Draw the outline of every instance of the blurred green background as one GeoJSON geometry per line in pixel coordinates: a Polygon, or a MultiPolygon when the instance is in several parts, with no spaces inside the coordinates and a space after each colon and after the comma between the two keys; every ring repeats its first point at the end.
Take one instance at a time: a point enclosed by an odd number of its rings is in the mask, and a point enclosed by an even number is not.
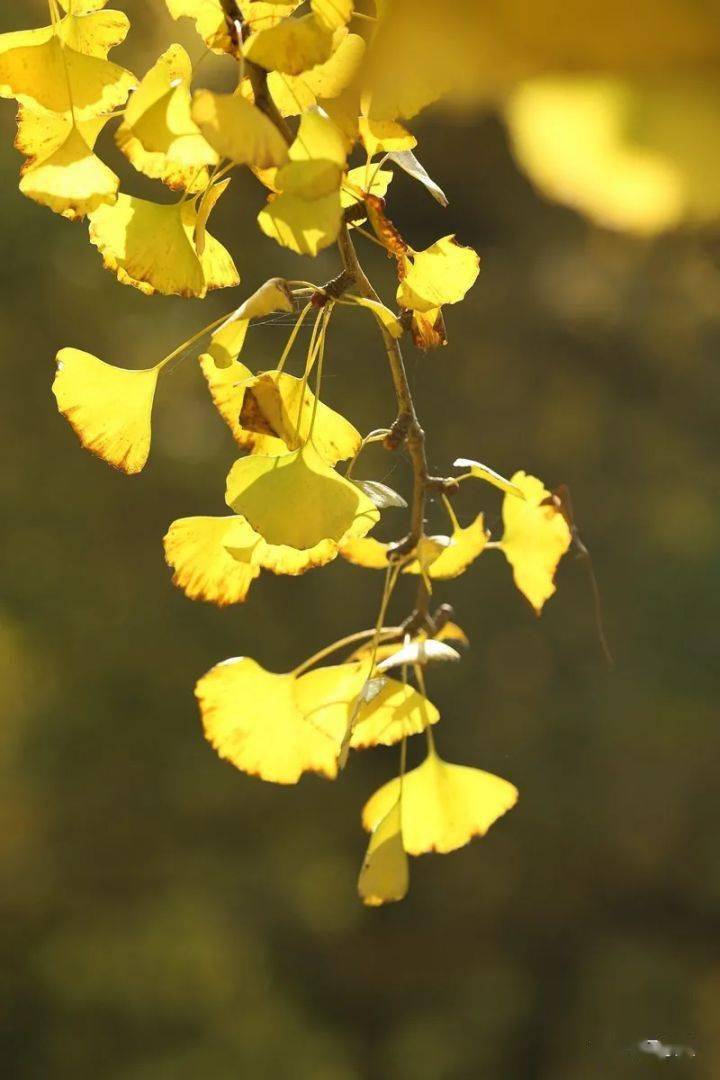
{"type": "MultiPolygon", "coordinates": [[[[201,736],[193,682],[220,658],[249,653],[270,669],[285,670],[321,645],[374,620],[382,579],[341,562],[294,580],[263,575],[244,606],[222,611],[188,601],[170,582],[160,539],[174,517],[223,511],[224,476],[235,450],[191,357],[158,390],[151,461],[140,477],[126,478],[81,450],[50,394],[56,348],[75,345],[119,365],[146,367],[274,274],[325,280],[338,269],[331,251],[311,265],[261,237],[253,220],[264,196],[252,177],[237,177],[214,217],[214,230],[232,249],[244,281],[238,291],[197,301],[142,296],[105,272],[84,231],[24,199],[17,190],[11,102],[0,111],[2,372],[0,419],[3,572],[0,597],[0,682],[3,704],[0,804],[0,1057],[4,1077],[18,1078],[396,1080],[577,1080],[668,1075],[716,1080],[720,1073],[720,896],[717,673],[720,519],[718,504],[720,237],[712,229],[639,239],[603,231],[537,195],[512,161],[504,128],[492,114],[428,111],[415,125],[422,161],[451,197],[447,212],[403,176],[396,179],[388,210],[417,248],[451,231],[482,254],[483,272],[465,304],[447,311],[448,348],[406,357],[435,472],[447,472],[455,456],[477,457],[507,474],[520,467],[571,488],[581,532],[594,557],[616,666],[609,672],[599,650],[586,569],[568,558],[559,569],[558,592],[537,621],[516,591],[501,555],[491,552],[436,597],[451,602],[473,645],[462,664],[433,676],[430,692],[443,714],[438,743],[445,756],[497,772],[518,784],[521,802],[486,838],[451,856],[414,859],[410,895],[403,904],[368,911],[356,900],[355,881],[365,844],[358,817],[364,799],[396,768],[391,751],[357,755],[335,785],[310,776],[293,789],[264,785],[220,761],[201,736]],[[637,1050],[638,1041],[653,1038],[692,1047],[697,1055],[664,1062],[637,1050]]],[[[327,394],[364,431],[393,418],[391,384],[371,320],[340,311],[329,340],[327,394]]],[[[112,57],[141,71],[171,38],[192,42],[188,28],[173,31],[158,2],[120,4],[136,17],[135,37],[112,57]]],[[[272,367],[288,328],[270,325],[251,330],[246,352],[251,367],[272,367]]],[[[501,504],[491,490],[468,484],[458,504],[465,521],[483,505],[496,532],[501,504]]],[[[377,451],[366,472],[406,491],[408,466],[377,451]]],[[[22,2],[0,13],[0,32],[43,21],[43,4],[22,2]]],[[[362,244],[365,267],[391,299],[391,267],[376,247],[362,244]]],[[[106,158],[123,169],[109,137],[106,158]]]]}

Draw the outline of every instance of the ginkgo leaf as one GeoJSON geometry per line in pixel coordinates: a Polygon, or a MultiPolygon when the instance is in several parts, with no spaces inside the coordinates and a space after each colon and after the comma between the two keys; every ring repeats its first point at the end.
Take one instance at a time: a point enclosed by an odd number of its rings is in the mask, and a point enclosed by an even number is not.
{"type": "Polygon", "coordinates": [[[398,303],[402,306],[420,312],[427,312],[442,305],[456,303],[462,300],[477,278],[479,271],[479,257],[473,249],[460,246],[452,235],[440,239],[426,250],[415,253],[397,292],[398,303]]]}
{"type": "MultiPolygon", "coordinates": [[[[345,143],[336,126],[321,109],[312,109],[302,115],[296,136],[289,150],[289,156],[292,162],[332,162],[342,170],[345,166],[347,151],[345,143]]],[[[292,188],[297,193],[299,189],[296,186],[292,188]]],[[[280,184],[281,189],[285,190],[284,184],[280,184]]]]}
{"type": "Polygon", "coordinates": [[[100,207],[90,215],[90,240],[101,252],[105,266],[116,273],[119,280],[149,294],[178,295],[204,297],[209,290],[239,284],[239,276],[230,255],[222,245],[212,237],[208,237],[202,257],[194,240],[200,212],[192,200],[170,204],[160,204],[121,194],[114,205],[100,207]]]}
{"type": "MultiPolygon", "coordinates": [[[[393,177],[393,173],[388,170],[378,168],[370,164],[349,170],[344,179],[341,194],[341,202],[344,209],[363,201],[368,193],[381,198],[385,196],[393,177]]],[[[355,219],[353,223],[361,223],[355,219]]]]}
{"type": "Polygon", "coordinates": [[[179,45],[172,45],[159,58],[143,78],[127,105],[122,122],[115,133],[116,144],[136,169],[151,178],[161,180],[172,188],[183,188],[195,191],[204,190],[208,183],[208,167],[217,164],[218,155],[202,136],[191,116],[189,83],[192,77],[192,64],[185,50],[179,45]]]}
{"type": "MultiPolygon", "coordinates": [[[[94,140],[105,120],[88,120],[82,126],[86,134],[69,119],[64,138],[49,154],[26,164],[19,186],[21,193],[71,220],[81,218],[102,204],[115,202],[120,178],[93,153],[94,140]]],[[[62,127],[65,118],[57,115],[58,124],[62,127]]]]}
{"type": "Polygon", "coordinates": [[[453,463],[453,467],[467,469],[472,477],[486,481],[497,488],[521,499],[526,498],[520,487],[508,480],[488,466],[474,460],[465,458],[458,458],[453,463]]]}
{"type": "Polygon", "coordinates": [[[309,721],[327,733],[339,743],[352,722],[350,746],[357,750],[379,745],[391,746],[403,738],[418,734],[439,721],[439,714],[435,706],[414,688],[396,680],[386,678],[371,696],[361,697],[367,684],[370,669],[367,663],[346,663],[308,671],[297,680],[296,698],[303,713],[309,721]]]}
{"type": "Polygon", "coordinates": [[[441,641],[453,641],[458,642],[468,648],[470,643],[465,631],[456,623],[451,621],[441,626],[434,635],[435,639],[441,641]]]}
{"type": "Polygon", "coordinates": [[[362,442],[360,434],[349,421],[320,401],[315,409],[315,397],[302,380],[283,372],[263,372],[245,383],[239,423],[247,431],[280,439],[284,445],[281,451],[299,449],[309,436],[314,412],[314,424],[312,428],[312,441],[317,452],[331,465],[356,454],[362,442]]]}
{"type": "MultiPolygon", "coordinates": [[[[252,376],[252,372],[236,359],[245,337],[248,324],[246,320],[238,320],[227,324],[213,334],[208,350],[199,357],[201,368],[208,384],[212,400],[221,416],[228,426],[238,444],[247,449],[253,449],[264,438],[244,431],[239,424],[239,415],[244,393],[244,383],[252,376]]],[[[273,444],[282,453],[282,445],[278,439],[273,444]]]]}
{"type": "Polygon", "coordinates": [[[327,116],[315,109],[303,114],[296,137],[289,150],[290,162],[277,171],[274,182],[280,194],[270,196],[267,206],[258,214],[258,222],[262,231],[282,245],[301,254],[315,255],[323,248],[334,242],[338,235],[342,218],[340,187],[347,150],[342,134],[327,116]]]}
{"type": "Polygon", "coordinates": [[[299,18],[286,19],[271,27],[259,30],[252,34],[243,45],[243,53],[247,59],[270,71],[275,71],[290,75],[297,75],[328,60],[331,53],[333,41],[332,31],[312,13],[299,18]]]}
{"type": "Polygon", "coordinates": [[[401,802],[399,796],[383,819],[379,821],[373,830],[358,880],[358,893],[366,906],[379,906],[385,903],[402,900],[407,894],[409,886],[409,862],[403,843],[401,823],[401,802]]]}
{"type": "Polygon", "coordinates": [[[337,557],[337,545],[331,540],[324,540],[310,548],[301,550],[287,545],[270,545],[245,522],[246,534],[240,547],[229,543],[227,547],[229,555],[243,563],[247,563],[278,575],[289,576],[300,576],[312,569],[326,565],[337,557]]]}
{"type": "Polygon", "coordinates": [[[121,369],[105,363],[93,355],[74,348],[62,348],[57,355],[57,371],[53,384],[53,391],[60,411],[69,421],[83,446],[115,467],[129,474],[138,473],[147,462],[151,439],[151,415],[158,372],[157,368],[138,370],[121,369]]]}
{"type": "MultiPolygon", "coordinates": [[[[497,819],[514,806],[518,797],[517,788],[506,780],[478,769],[449,763],[440,758],[433,748],[420,766],[405,774],[402,783],[401,821],[405,850],[413,856],[429,852],[447,853],[463,846],[476,836],[483,836],[497,819]]],[[[397,777],[378,790],[365,805],[362,816],[363,825],[367,831],[374,831],[399,800],[401,781],[397,777]]]]}
{"type": "MultiPolygon", "coordinates": [[[[397,164],[409,175],[423,184],[437,202],[445,209],[449,204],[448,199],[443,191],[430,176],[415,156],[411,149],[390,149],[388,155],[390,160],[397,164]]],[[[369,123],[377,123],[377,121],[369,121],[369,123]]]]}
{"type": "Polygon", "coordinates": [[[389,545],[374,538],[365,536],[360,538],[354,538],[347,541],[340,547],[340,553],[347,561],[359,566],[371,569],[386,569],[388,565],[388,549],[389,545]]]}
{"type": "Polygon", "coordinates": [[[199,89],[194,96],[192,108],[192,117],[207,141],[221,157],[227,158],[238,164],[244,164],[264,169],[283,165],[288,159],[288,147],[280,132],[270,119],[253,104],[237,93],[221,94],[199,89]]]}
{"type": "Polygon", "coordinates": [[[73,113],[77,121],[83,121],[122,105],[136,81],[131,73],[105,59],[108,49],[118,42],[118,22],[114,19],[109,38],[107,15],[119,16],[126,28],[128,20],[120,13],[99,12],[82,16],[83,34],[71,33],[72,29],[79,20],[67,15],[56,32],[52,26],[0,35],[0,97],[14,97],[22,104],[59,113],[73,113]],[[67,42],[82,46],[82,51],[67,42]]]}
{"type": "Polygon", "coordinates": [[[372,503],[358,488],[332,469],[309,441],[301,449],[280,456],[250,455],[235,462],[227,478],[226,502],[238,513],[247,519],[251,525],[270,545],[284,545],[302,550],[311,548],[325,540],[330,540],[339,545],[354,536],[363,536],[379,519],[379,513],[372,503]]]}
{"type": "Polygon", "coordinates": [[[284,784],[295,784],[304,772],[313,771],[332,779],[337,775],[338,742],[304,717],[296,699],[294,674],[271,674],[250,658],[236,658],[218,664],[199,680],[195,692],[199,702],[206,737],[220,755],[243,771],[267,781],[284,784]]]}
{"type": "MultiPolygon", "coordinates": [[[[462,574],[474,560],[482,554],[488,542],[489,535],[484,526],[484,518],[481,512],[472,523],[466,527],[457,526],[453,531],[450,544],[442,550],[426,569],[430,577],[437,580],[445,580],[454,578],[462,574]]],[[[419,562],[416,560],[404,568],[403,572],[418,574],[422,571],[419,562]]]]}
{"type": "MultiPolygon", "coordinates": [[[[209,359],[219,368],[231,368],[240,355],[250,321],[278,311],[293,312],[292,296],[286,282],[280,278],[274,278],[269,280],[245,301],[212,335],[207,351],[200,356],[201,366],[209,359]]],[[[236,427],[237,414],[242,401],[242,391],[236,401],[231,389],[241,380],[239,375],[227,388],[229,400],[225,411],[219,409],[234,431],[236,427]]],[[[212,391],[215,379],[207,372],[212,391]]],[[[245,368],[243,378],[250,377],[250,372],[245,368]]]]}
{"type": "Polygon", "coordinates": [[[408,665],[424,665],[428,663],[440,662],[457,661],[461,659],[460,653],[444,642],[431,638],[411,641],[397,649],[377,665],[377,670],[383,672],[408,665]]]}
{"type": "Polygon", "coordinates": [[[329,59],[296,76],[271,71],[268,76],[268,88],[277,107],[283,116],[299,115],[319,102],[338,98],[352,83],[359,71],[365,51],[365,43],[363,38],[342,28],[333,35],[333,51],[329,59]]]}
{"type": "Polygon", "coordinates": [[[418,543],[416,551],[416,562],[417,572],[427,575],[431,572],[434,565],[440,558],[446,549],[450,547],[453,542],[449,536],[440,535],[422,536],[418,543]]]}
{"type": "Polygon", "coordinates": [[[311,201],[285,192],[271,199],[266,206],[258,215],[258,223],[263,233],[296,253],[314,256],[321,250],[334,243],[338,236],[342,219],[342,209],[338,190],[334,190],[326,195],[311,201]]]}
{"type": "Polygon", "coordinates": [[[544,604],[555,592],[554,577],[560,560],[570,547],[572,538],[570,529],[561,510],[552,501],[550,494],[539,479],[519,470],[510,480],[525,495],[523,500],[511,494],[504,497],[502,510],[504,530],[499,546],[512,567],[515,584],[539,615],[544,604]]]}
{"type": "Polygon", "coordinates": [[[352,294],[347,294],[346,299],[360,306],[368,308],[375,316],[378,320],[390,333],[393,338],[400,338],[404,332],[403,327],[396,315],[381,303],[370,299],[352,294]]]}
{"type": "Polygon", "coordinates": [[[318,20],[330,29],[334,30],[347,24],[354,11],[354,5],[353,0],[311,0],[311,8],[318,20]]]}
{"type": "Polygon", "coordinates": [[[108,0],[58,0],[59,3],[63,10],[76,16],[85,15],[100,10],[106,6],[108,0]]]}
{"type": "Polygon", "coordinates": [[[362,116],[359,120],[359,132],[361,140],[369,156],[372,157],[379,153],[410,151],[418,144],[415,137],[396,121],[378,120],[362,116]]]}
{"type": "Polygon", "coordinates": [[[171,16],[175,19],[183,17],[191,18],[194,22],[198,33],[212,51],[233,53],[233,46],[222,5],[220,0],[165,0],[171,16]]]}
{"type": "Polygon", "coordinates": [[[282,311],[291,313],[294,309],[292,295],[289,284],[282,278],[276,277],[269,279],[244,301],[235,314],[236,318],[248,320],[255,318],[261,318],[275,312],[282,311]]]}
{"type": "Polygon", "coordinates": [[[244,601],[253,580],[260,574],[260,568],[249,561],[240,561],[229,553],[228,546],[233,545],[238,549],[247,543],[251,531],[242,518],[236,516],[224,517],[204,517],[181,518],[173,522],[164,538],[165,559],[174,572],[173,581],[190,599],[202,599],[221,606],[244,601]]]}

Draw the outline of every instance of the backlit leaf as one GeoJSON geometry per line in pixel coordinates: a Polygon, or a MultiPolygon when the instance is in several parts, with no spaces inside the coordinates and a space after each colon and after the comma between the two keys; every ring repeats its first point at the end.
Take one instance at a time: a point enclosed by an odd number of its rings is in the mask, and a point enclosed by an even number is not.
{"type": "Polygon", "coordinates": [[[107,364],[90,354],[74,348],[62,348],[57,355],[57,371],[53,385],[59,411],[67,418],[83,446],[115,467],[129,474],[140,472],[145,464],[149,453],[151,437],[151,415],[158,372],[157,368],[142,370],[121,369],[107,364]]]}
{"type": "Polygon", "coordinates": [[[105,266],[116,273],[119,280],[149,294],[178,295],[204,297],[209,290],[239,284],[239,276],[230,255],[218,241],[208,236],[202,256],[198,252],[195,235],[201,211],[192,200],[169,204],[160,204],[121,194],[114,205],[100,207],[90,215],[90,240],[101,252],[105,266]]]}
{"type": "Polygon", "coordinates": [[[251,525],[270,545],[285,545],[299,549],[308,549],[327,539],[338,545],[355,536],[363,536],[379,520],[379,513],[368,498],[351,483],[332,469],[310,442],[297,451],[279,456],[250,455],[235,462],[228,476],[226,500],[233,509],[247,519],[251,525]]]}
{"type": "MultiPolygon", "coordinates": [[[[478,769],[447,763],[432,749],[423,763],[405,775],[402,782],[401,824],[405,850],[413,856],[429,852],[447,853],[463,846],[476,836],[483,836],[497,819],[514,806],[518,797],[518,790],[506,780],[478,769]]],[[[363,825],[368,832],[375,830],[399,800],[401,779],[396,778],[378,790],[365,805],[363,812],[363,825]]]]}
{"type": "Polygon", "coordinates": [[[328,99],[337,99],[350,85],[359,71],[365,50],[365,42],[359,35],[347,32],[344,28],[333,35],[333,51],[328,60],[311,68],[296,76],[271,71],[268,76],[268,86],[274,101],[283,116],[298,115],[321,101],[327,103],[328,99]]]}
{"type": "Polygon", "coordinates": [[[453,236],[447,236],[434,243],[430,248],[414,254],[412,262],[398,288],[397,297],[399,305],[421,312],[427,312],[436,307],[459,302],[476,280],[479,272],[479,258],[473,249],[459,245],[453,236]]]}
{"type": "Polygon", "coordinates": [[[403,839],[401,825],[401,805],[399,796],[385,816],[373,829],[358,881],[358,891],[363,903],[369,906],[379,906],[385,903],[402,900],[408,892],[409,884],[409,867],[407,855],[403,845],[403,839]]]}
{"type": "Polygon", "coordinates": [[[312,13],[299,18],[286,19],[272,27],[256,31],[248,38],[243,47],[243,53],[247,59],[270,71],[275,71],[290,75],[297,75],[327,61],[331,54],[333,41],[332,31],[312,13]]]}
{"type": "Polygon", "coordinates": [[[208,90],[200,90],[195,93],[192,108],[192,117],[207,141],[219,155],[234,162],[264,169],[284,164],[288,158],[288,150],[286,142],[272,121],[253,104],[237,93],[229,94],[214,93],[208,90]]]}
{"type": "Polygon", "coordinates": [[[115,134],[117,145],[136,169],[151,178],[161,180],[172,188],[183,188],[196,191],[205,189],[209,178],[208,167],[217,164],[218,155],[202,136],[191,116],[189,87],[192,76],[192,65],[186,51],[179,45],[171,45],[146,74],[128,103],[123,120],[115,134]]]}
{"type": "Polygon", "coordinates": [[[503,499],[504,533],[499,545],[512,567],[515,583],[539,615],[544,604],[555,592],[554,578],[560,559],[569,548],[572,540],[570,529],[560,509],[552,502],[550,494],[539,479],[521,471],[514,474],[510,481],[524,493],[523,501],[511,494],[503,499]]]}
{"type": "Polygon", "coordinates": [[[471,459],[459,458],[453,462],[454,467],[468,470],[473,477],[486,481],[497,488],[521,499],[525,498],[523,490],[515,484],[505,478],[488,466],[471,459]]]}
{"type": "Polygon", "coordinates": [[[174,572],[173,583],[183,590],[189,598],[206,600],[220,606],[244,601],[253,580],[260,574],[260,568],[249,562],[241,562],[229,553],[228,546],[242,547],[248,540],[249,528],[240,516],[224,517],[193,517],[179,519],[173,522],[164,538],[165,559],[174,572]]]}
{"type": "MultiPolygon", "coordinates": [[[[115,173],[94,154],[93,146],[98,133],[105,122],[104,118],[87,121],[80,126],[59,114],[45,113],[46,117],[53,118],[61,140],[46,156],[38,155],[24,167],[19,187],[23,194],[71,220],[79,219],[103,204],[111,204],[115,201],[120,181],[115,173]]],[[[27,140],[29,114],[25,110],[21,124],[27,140]]],[[[31,149],[38,150],[37,141],[31,149]]],[[[45,124],[43,129],[47,132],[49,124],[45,124]]]]}

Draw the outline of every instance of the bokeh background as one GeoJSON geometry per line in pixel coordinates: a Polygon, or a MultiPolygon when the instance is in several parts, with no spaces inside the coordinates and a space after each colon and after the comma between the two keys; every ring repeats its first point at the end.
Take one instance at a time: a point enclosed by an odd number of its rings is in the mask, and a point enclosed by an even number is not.
{"type": "MultiPolygon", "coordinates": [[[[107,274],[83,232],[19,195],[11,102],[0,110],[1,500],[0,683],[3,721],[0,742],[0,1057],[4,1077],[19,1078],[390,1080],[586,1080],[667,1075],[717,1080],[720,1075],[720,729],[717,705],[720,276],[720,235],[711,222],[641,235],[603,229],[576,210],[545,199],[517,166],[499,112],[466,98],[462,107],[430,108],[413,125],[423,162],[451,198],[446,212],[403,175],[397,178],[388,209],[417,248],[450,231],[482,253],[483,273],[465,304],[447,311],[450,344],[443,351],[406,357],[436,472],[446,472],[456,455],[480,458],[507,474],[520,467],[570,486],[581,531],[595,561],[615,667],[609,671],[599,647],[584,564],[565,559],[555,595],[538,621],[521,599],[500,553],[488,552],[468,575],[440,590],[472,641],[463,663],[433,676],[443,755],[501,773],[520,787],[520,804],[484,838],[451,856],[413,860],[411,894],[401,905],[364,910],[354,892],[365,841],[358,819],[363,801],[396,767],[391,751],[357,755],[334,785],[311,776],[292,789],[265,785],[221,762],[203,739],[191,687],[220,658],[249,653],[270,669],[286,670],[320,645],[374,620],[381,579],[340,562],[295,580],[261,577],[245,606],[223,611],[191,602],[173,588],[162,554],[161,536],[174,517],[223,511],[224,476],[235,452],[192,357],[158,388],[151,460],[141,476],[125,478],[81,450],[50,394],[56,348],[72,344],[120,365],[146,367],[274,274],[325,280],[338,268],[332,252],[310,265],[261,237],[253,220],[264,196],[252,178],[237,178],[213,219],[244,277],[238,292],[197,301],[142,296],[107,274]],[[638,1050],[639,1041],[655,1038],[696,1051],[664,1062],[638,1050]]],[[[390,381],[372,322],[340,311],[330,333],[328,398],[365,430],[393,417],[390,381]]],[[[193,42],[189,28],[173,28],[159,1],[118,4],[135,17],[135,34],[113,57],[142,70],[170,39],[193,42]]],[[[288,328],[269,324],[251,330],[246,350],[251,367],[272,367],[288,328]]],[[[458,504],[465,519],[482,506],[497,531],[500,503],[491,490],[468,484],[458,504]]],[[[0,32],[43,21],[43,4],[22,0],[0,12],[0,32]]],[[[377,451],[365,472],[406,491],[408,465],[377,451]]],[[[391,266],[371,244],[361,252],[371,277],[392,297],[391,266]]],[[[615,37],[623,63],[641,54],[620,28],[615,37]]],[[[685,3],[688,18],[717,17],[717,5],[685,3]]],[[[123,166],[106,138],[108,161],[123,166]]]]}

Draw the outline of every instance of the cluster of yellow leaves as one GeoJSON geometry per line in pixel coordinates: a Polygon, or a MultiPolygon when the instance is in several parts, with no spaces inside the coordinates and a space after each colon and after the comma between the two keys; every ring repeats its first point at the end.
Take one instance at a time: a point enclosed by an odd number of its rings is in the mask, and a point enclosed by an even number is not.
{"type": "MultiPolygon", "coordinates": [[[[403,567],[403,573],[424,574],[432,581],[455,578],[464,572],[485,550],[495,548],[501,550],[512,568],[516,586],[538,614],[555,591],[555,575],[562,556],[569,550],[572,540],[571,530],[561,509],[538,478],[518,470],[508,482],[486,466],[460,459],[456,464],[473,466],[466,476],[474,476],[488,481],[505,491],[502,510],[504,530],[500,539],[493,543],[484,526],[483,513],[464,528],[452,514],[453,529],[450,536],[427,536],[414,558],[408,559],[403,567]]],[[[369,569],[385,569],[389,564],[388,557],[390,546],[371,537],[350,538],[341,547],[341,553],[347,561],[369,569]]]]}
{"type": "MultiPolygon", "coordinates": [[[[384,212],[394,164],[419,182],[443,206],[448,200],[414,155],[416,139],[397,119],[416,110],[400,101],[415,90],[398,86],[399,103],[383,106],[380,90],[362,91],[366,36],[350,31],[354,0],[239,0],[237,22],[221,0],[165,0],[172,18],[190,18],[210,51],[228,54],[238,62],[238,86],[229,94],[193,87],[193,65],[182,46],[172,43],[139,81],[106,58],[128,31],[127,17],[105,9],[105,0],[50,1],[51,26],[0,36],[0,94],[19,102],[17,146],[26,157],[20,188],[25,194],[68,218],[89,217],[89,238],[118,280],[145,293],[199,298],[240,281],[232,256],[208,230],[209,218],[236,167],[250,168],[269,192],[257,221],[262,232],[297,254],[313,256],[336,241],[344,224],[369,227],[397,264],[397,314],[374,297],[307,290],[307,284],[272,278],[242,303],[147,370],[120,369],[79,348],[60,349],[53,389],[59,407],[85,448],[128,475],[141,472],[149,457],[155,389],[160,376],[210,334],[197,359],[213,401],[242,453],[227,474],[225,498],[230,514],[181,518],[170,525],[163,544],[174,582],[187,596],[221,605],[243,602],[262,571],[295,576],[337,558],[387,572],[383,612],[399,572],[421,577],[429,595],[435,582],[459,577],[489,548],[502,550],[517,586],[538,614],[553,592],[557,565],[573,539],[561,506],[537,478],[518,471],[509,481],[480,463],[460,459],[455,465],[504,492],[502,537],[492,541],[482,512],[462,526],[446,498],[450,535],[425,535],[398,561],[396,548],[369,535],[386,508],[406,503],[381,483],[351,480],[354,463],[366,442],[353,424],[319,398],[328,324],[337,301],[370,311],[388,340],[409,331],[423,350],[446,343],[443,309],[462,300],[479,275],[479,257],[450,234],[415,252],[384,212]],[[276,368],[254,372],[240,360],[251,321],[294,311],[299,296],[309,297],[276,368]],[[178,193],[174,201],[155,201],[120,191],[118,178],[93,151],[107,121],[121,113],[115,143],[136,171],[178,193]],[[283,369],[303,319],[311,310],[315,320],[302,376],[283,369]],[[365,154],[361,165],[348,162],[356,146],[365,154]]],[[[271,673],[247,657],[214,666],[196,685],[205,734],[220,756],[251,776],[292,785],[307,771],[335,779],[350,750],[401,744],[401,774],[374,794],[362,813],[370,839],[358,886],[367,905],[400,899],[408,888],[408,855],[451,851],[486,831],[518,798],[513,784],[483,771],[442,761],[431,732],[440,715],[424,691],[423,665],[460,656],[447,642],[467,641],[457,625],[428,626],[405,636],[400,630],[353,634],[288,673],[271,673]],[[427,756],[417,768],[405,771],[406,740],[422,733],[428,740],[427,756]],[[343,662],[318,668],[317,661],[358,639],[364,643],[343,662]]],[[[377,4],[380,29],[387,5],[377,4]]]]}
{"type": "Polygon", "coordinates": [[[94,145],[111,112],[124,104],[136,81],[130,72],[106,59],[110,50],[124,40],[130,24],[122,12],[103,10],[103,3],[78,5],[45,27],[0,35],[0,97],[15,98],[19,105],[16,147],[28,158],[22,170],[21,189],[23,193],[70,219],[81,217],[101,204],[114,202],[119,184],[118,178],[94,153],[94,145]]]}
{"type": "Polygon", "coordinates": [[[304,772],[317,772],[333,780],[337,775],[339,754],[345,735],[351,726],[350,747],[359,750],[379,745],[390,746],[438,722],[437,708],[415,689],[394,679],[383,679],[378,692],[363,702],[362,693],[371,673],[368,663],[355,661],[309,671],[304,674],[271,674],[250,658],[236,658],[217,665],[198,682],[196,690],[206,735],[219,754],[243,771],[274,783],[295,784],[304,772]]]}

